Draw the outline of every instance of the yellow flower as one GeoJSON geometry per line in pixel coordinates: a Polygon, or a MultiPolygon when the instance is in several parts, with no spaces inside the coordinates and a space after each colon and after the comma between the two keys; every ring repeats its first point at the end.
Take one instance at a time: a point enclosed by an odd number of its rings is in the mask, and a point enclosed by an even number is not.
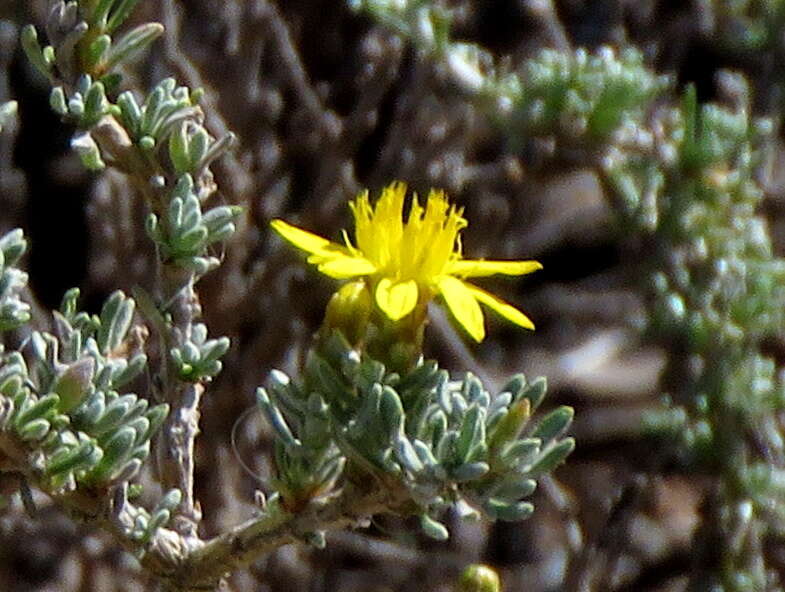
{"type": "Polygon", "coordinates": [[[528,317],[511,305],[463,279],[501,274],[513,276],[526,274],[543,268],[538,261],[490,261],[463,259],[459,232],[468,225],[461,210],[449,204],[443,191],[431,190],[424,208],[415,194],[404,222],[405,183],[397,182],[387,186],[374,207],[370,203],[367,190],[349,204],[355,220],[355,243],[343,232],[344,245],[338,244],[277,219],[271,223],[274,230],[290,243],[309,254],[308,262],[315,265],[321,273],[337,279],[363,278],[365,287],[371,292],[377,305],[390,320],[397,321],[407,316],[419,305],[423,307],[436,295],[441,295],[454,317],[477,342],[485,337],[484,321],[480,304],[487,306],[508,320],[524,328],[533,329],[534,325],[528,317]]]}

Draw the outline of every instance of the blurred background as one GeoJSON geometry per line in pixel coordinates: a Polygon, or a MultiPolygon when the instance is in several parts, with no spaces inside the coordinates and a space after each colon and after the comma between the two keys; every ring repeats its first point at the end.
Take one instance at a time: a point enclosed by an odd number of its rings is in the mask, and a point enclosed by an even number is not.
{"type": "MultiPolygon", "coordinates": [[[[546,405],[574,405],[576,451],[535,496],[536,512],[524,523],[477,524],[446,518],[453,536],[446,543],[425,540],[413,522],[380,516],[367,531],[331,533],[325,551],[290,545],[231,578],[230,590],[340,592],[449,591],[465,564],[481,561],[498,567],[507,591],[685,591],[698,558],[694,543],[704,522],[711,474],[692,471],[644,428],[643,415],[661,407],[661,375],[673,353],[639,331],[649,306],[637,274],[644,253],[620,220],[591,159],[555,157],[548,146],[534,141],[513,149],[489,119],[447,83],[429,58],[367,16],[336,0],[159,0],[139,3],[133,22],[161,21],[168,32],[126,77],[125,86],[142,92],[167,75],[205,92],[207,126],[217,138],[230,129],[240,137],[237,149],[212,166],[222,201],[246,207],[245,222],[224,255],[224,265],[199,284],[204,313],[212,333],[230,336],[233,345],[204,401],[196,478],[208,536],[240,522],[252,513],[254,490],[266,488],[269,442],[261,416],[252,413],[238,426],[236,453],[231,442],[232,426],[253,402],[253,391],[273,367],[294,373],[335,285],[310,269],[267,230],[275,216],[334,238],[350,223],[347,201],[365,186],[373,191],[398,178],[423,195],[431,187],[444,188],[470,221],[463,243],[466,256],[540,260],[545,270],[518,281],[488,279],[482,285],[521,308],[536,322],[537,332],[524,332],[491,318],[488,339],[470,346],[437,311],[427,334],[427,353],[451,370],[471,370],[496,386],[514,372],[546,376],[550,387],[546,405]],[[236,454],[261,477],[249,476],[236,454]]],[[[149,283],[153,258],[143,228],[145,206],[119,173],[88,174],[69,148],[70,130],[48,109],[48,86],[30,67],[17,44],[20,26],[45,21],[46,0],[0,1],[0,101],[19,101],[19,121],[0,137],[0,231],[22,226],[31,243],[27,263],[38,323],[48,327],[48,310],[58,306],[65,289],[80,286],[85,308],[95,313],[111,291],[149,283]]],[[[716,75],[727,68],[747,76],[754,114],[780,117],[783,42],[755,46],[739,41],[755,23],[757,2],[634,0],[458,0],[445,3],[453,12],[453,37],[483,46],[497,58],[517,65],[547,47],[561,49],[637,46],[650,69],[673,77],[674,95],[693,82],[700,102],[728,99],[716,75]]],[[[37,516],[31,519],[16,502],[0,513],[0,589],[11,591],[106,592],[150,589],[129,558],[104,534],[75,523],[40,496],[37,516]]],[[[772,166],[761,211],[769,223],[777,254],[783,252],[783,194],[772,166]]],[[[785,552],[773,541],[767,555],[774,570],[785,567],[785,552]]],[[[773,163],[781,159],[777,133],[771,139],[773,163]]]]}

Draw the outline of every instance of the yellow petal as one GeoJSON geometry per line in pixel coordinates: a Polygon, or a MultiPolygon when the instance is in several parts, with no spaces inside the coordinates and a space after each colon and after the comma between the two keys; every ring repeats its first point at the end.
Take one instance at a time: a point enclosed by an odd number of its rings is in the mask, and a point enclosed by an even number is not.
{"type": "Polygon", "coordinates": [[[534,330],[535,327],[532,321],[523,313],[511,305],[483,290],[469,284],[465,284],[468,289],[478,301],[487,306],[504,318],[509,321],[524,328],[534,330]]]}
{"type": "Polygon", "coordinates": [[[440,292],[453,316],[466,330],[473,339],[478,342],[483,341],[485,334],[484,321],[481,309],[469,285],[454,277],[445,275],[438,278],[437,283],[440,292]]]}
{"type": "Polygon", "coordinates": [[[340,255],[337,255],[331,258],[326,258],[318,264],[318,270],[322,273],[330,277],[337,279],[344,279],[361,276],[368,275],[375,272],[376,268],[371,262],[364,258],[340,255]]]}
{"type": "Polygon", "coordinates": [[[378,305],[382,310],[391,320],[396,321],[402,318],[408,314],[415,308],[418,297],[418,288],[416,282],[413,280],[395,283],[388,278],[383,278],[377,286],[375,293],[375,298],[378,305]]]}
{"type": "Polygon", "coordinates": [[[497,274],[510,275],[524,275],[542,269],[542,265],[539,262],[531,260],[523,261],[500,261],[468,260],[462,259],[450,262],[447,269],[447,273],[464,277],[483,277],[497,274]]]}
{"type": "Polygon", "coordinates": [[[275,219],[270,224],[273,229],[283,238],[298,248],[309,253],[319,253],[331,247],[341,247],[322,237],[289,224],[279,219],[275,219]]]}

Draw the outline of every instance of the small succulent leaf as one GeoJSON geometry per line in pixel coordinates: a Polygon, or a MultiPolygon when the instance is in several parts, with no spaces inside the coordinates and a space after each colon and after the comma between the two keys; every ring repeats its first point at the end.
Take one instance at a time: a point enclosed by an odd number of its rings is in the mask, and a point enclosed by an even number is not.
{"type": "Polygon", "coordinates": [[[264,388],[258,387],[256,393],[257,403],[265,414],[274,429],[279,441],[288,449],[298,449],[301,445],[300,441],[294,437],[286,421],[276,406],[273,404],[264,388]]]}
{"type": "Polygon", "coordinates": [[[484,462],[471,462],[465,464],[459,465],[450,472],[451,477],[457,482],[461,483],[465,482],[474,481],[481,478],[489,472],[490,468],[488,464],[484,462]]]}
{"type": "MultiPolygon", "coordinates": [[[[520,396],[528,400],[530,404],[530,412],[532,413],[537,410],[537,409],[544,398],[547,391],[547,380],[543,377],[539,377],[527,385],[520,391],[520,396]]],[[[518,401],[518,396],[513,398],[518,401]]]]}
{"type": "Polygon", "coordinates": [[[118,0],[113,5],[113,9],[107,18],[106,29],[110,33],[122,24],[128,17],[135,7],[139,0],[118,0]]]}
{"type": "Polygon", "coordinates": [[[50,422],[43,418],[39,418],[26,423],[18,430],[19,436],[23,441],[36,442],[41,440],[46,437],[49,432],[51,426],[50,422]]]}
{"type": "Polygon", "coordinates": [[[421,528],[424,534],[433,539],[439,541],[446,541],[449,537],[449,531],[443,524],[437,521],[426,514],[422,514],[420,517],[420,522],[421,528]]]}
{"type": "Polygon", "coordinates": [[[575,448],[575,442],[573,438],[566,438],[553,445],[542,454],[527,471],[529,475],[534,477],[548,473],[562,463],[566,458],[575,448]]]}
{"type": "Polygon", "coordinates": [[[490,517],[497,520],[506,521],[520,521],[530,517],[534,510],[534,506],[528,502],[510,502],[494,498],[492,498],[483,503],[483,508],[490,517]]]}
{"type": "Polygon", "coordinates": [[[130,458],[133,452],[133,445],[136,438],[136,432],[131,426],[123,426],[103,445],[104,455],[98,464],[92,471],[90,476],[92,480],[99,482],[113,478],[113,473],[123,468],[124,462],[130,458]]]}
{"type": "Polygon", "coordinates": [[[570,426],[574,415],[574,410],[570,407],[566,406],[562,406],[547,414],[544,418],[541,419],[531,433],[531,437],[540,439],[543,447],[546,447],[549,443],[563,434],[566,429],[570,426]]]}
{"type": "Polygon", "coordinates": [[[23,411],[17,414],[13,421],[18,431],[28,423],[39,418],[44,418],[56,409],[60,400],[57,394],[51,393],[42,397],[28,407],[23,411]]]}
{"type": "Polygon", "coordinates": [[[145,50],[150,45],[164,33],[164,27],[158,23],[146,23],[135,28],[124,35],[112,48],[107,57],[105,68],[110,70],[128,61],[145,50]]]}

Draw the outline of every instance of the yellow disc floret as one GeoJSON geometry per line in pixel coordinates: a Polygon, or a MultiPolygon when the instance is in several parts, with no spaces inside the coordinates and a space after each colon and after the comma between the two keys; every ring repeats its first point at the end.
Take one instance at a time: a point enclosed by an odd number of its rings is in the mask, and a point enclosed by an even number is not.
{"type": "Polygon", "coordinates": [[[492,261],[463,259],[459,232],[468,225],[461,210],[450,204],[442,191],[431,190],[424,208],[415,194],[405,217],[406,185],[397,181],[385,188],[375,205],[371,205],[367,190],[349,204],[355,221],[354,245],[344,231],[344,245],[338,244],[279,220],[274,220],[271,225],[283,238],[309,254],[308,262],[316,265],[320,272],[337,279],[365,278],[365,284],[379,308],[392,321],[403,319],[418,307],[423,308],[435,295],[441,295],[454,317],[476,341],[481,341],[485,334],[483,315],[479,303],[484,304],[508,320],[524,328],[533,329],[534,325],[523,313],[492,295],[464,281],[465,278],[495,275],[523,275],[542,268],[537,261],[492,261]]]}

